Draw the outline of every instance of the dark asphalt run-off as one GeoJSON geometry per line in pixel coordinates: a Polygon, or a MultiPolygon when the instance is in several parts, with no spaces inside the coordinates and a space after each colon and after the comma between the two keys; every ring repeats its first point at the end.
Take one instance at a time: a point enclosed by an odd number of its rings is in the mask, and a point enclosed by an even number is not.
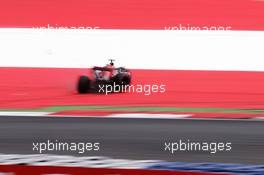
{"type": "Polygon", "coordinates": [[[211,162],[232,163],[255,164],[262,164],[264,161],[264,122],[260,121],[246,120],[192,120],[188,119],[184,120],[158,119],[127,119],[76,117],[42,117],[4,116],[0,116],[0,153],[9,154],[39,154],[33,150],[33,142],[48,142],[46,140],[64,142],[73,142],[77,143],[82,142],[100,142],[100,151],[90,151],[80,154],[76,151],[46,151],[45,154],[58,154],[80,156],[106,156],[114,158],[141,160],[151,159],[152,160],[178,161],[185,162],[211,162]],[[179,140],[195,142],[232,142],[232,151],[219,151],[214,154],[204,151],[175,151],[173,154],[165,150],[165,142],[179,142],[179,140]]]}

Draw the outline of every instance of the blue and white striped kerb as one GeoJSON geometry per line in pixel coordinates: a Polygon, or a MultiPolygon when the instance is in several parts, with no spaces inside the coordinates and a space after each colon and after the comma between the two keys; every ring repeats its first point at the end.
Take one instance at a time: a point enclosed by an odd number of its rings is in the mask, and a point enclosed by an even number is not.
{"type": "Polygon", "coordinates": [[[213,163],[194,163],[176,162],[161,162],[147,168],[154,170],[165,170],[184,171],[201,172],[220,173],[236,174],[251,175],[264,175],[264,165],[251,165],[233,164],[213,163]]]}
{"type": "Polygon", "coordinates": [[[189,172],[196,172],[221,173],[234,174],[253,175],[264,175],[264,165],[251,165],[233,164],[211,163],[197,163],[175,162],[168,162],[157,160],[140,160],[118,159],[114,159],[107,157],[95,156],[85,157],[81,157],[61,155],[39,154],[31,154],[27,155],[15,154],[0,154],[0,165],[21,165],[44,166],[64,166],[69,167],[104,168],[132,169],[160,170],[180,171],[189,172]]]}

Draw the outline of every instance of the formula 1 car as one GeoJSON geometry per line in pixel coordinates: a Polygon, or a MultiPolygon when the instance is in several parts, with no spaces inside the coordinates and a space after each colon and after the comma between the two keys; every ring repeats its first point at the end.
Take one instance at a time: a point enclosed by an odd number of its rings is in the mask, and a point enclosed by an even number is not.
{"type": "Polygon", "coordinates": [[[113,86],[117,86],[117,85],[121,86],[125,86],[130,85],[131,81],[131,72],[127,69],[123,67],[121,67],[115,68],[114,66],[113,59],[109,59],[110,63],[103,67],[93,67],[91,71],[92,71],[90,76],[86,75],[83,75],[79,77],[77,88],[78,93],[82,94],[85,93],[97,93],[104,92],[104,89],[101,87],[105,87],[108,88],[107,91],[115,92],[113,88],[113,86]]]}

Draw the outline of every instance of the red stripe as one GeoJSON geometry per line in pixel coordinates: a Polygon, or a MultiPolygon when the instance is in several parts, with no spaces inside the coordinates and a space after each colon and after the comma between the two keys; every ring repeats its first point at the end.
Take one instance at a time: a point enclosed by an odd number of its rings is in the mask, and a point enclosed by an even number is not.
{"type": "MultiPolygon", "coordinates": [[[[213,173],[185,172],[168,171],[148,170],[117,169],[92,168],[69,167],[44,166],[30,166],[8,165],[0,165],[0,173],[4,172],[9,173],[16,173],[16,175],[33,175],[54,174],[60,174],[81,175],[87,174],[100,175],[108,175],[112,174],[112,175],[116,174],[121,175],[213,175],[213,173]]],[[[219,175],[225,175],[223,174],[216,174],[219,175]]]]}
{"type": "Polygon", "coordinates": [[[107,95],[101,94],[89,94],[81,95],[77,94],[75,90],[77,80],[79,75],[88,73],[88,69],[71,69],[63,68],[59,69],[53,68],[0,68],[1,81],[0,82],[0,109],[7,108],[31,108],[51,106],[74,105],[104,105],[117,106],[145,106],[198,107],[206,108],[210,107],[223,108],[255,108],[264,109],[264,72],[243,72],[221,71],[187,71],[165,70],[132,70],[133,83],[144,85],[162,84],[166,85],[166,93],[158,93],[147,96],[141,93],[120,93],[107,95]]]}
{"type": "Polygon", "coordinates": [[[193,0],[168,0],[164,1],[160,0],[107,0],[47,0],[43,1],[39,0],[9,0],[0,2],[0,27],[30,27],[47,26],[47,24],[65,26],[87,26],[111,29],[164,29],[165,26],[174,26],[179,24],[197,26],[230,26],[236,30],[264,30],[264,2],[256,0],[201,0],[197,1],[193,0]]]}

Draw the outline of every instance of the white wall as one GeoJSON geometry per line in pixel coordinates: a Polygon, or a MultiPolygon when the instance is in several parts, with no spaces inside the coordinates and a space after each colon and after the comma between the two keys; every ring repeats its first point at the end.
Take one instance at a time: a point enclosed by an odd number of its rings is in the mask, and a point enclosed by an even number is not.
{"type": "Polygon", "coordinates": [[[138,30],[85,30],[31,29],[6,29],[2,28],[0,31],[0,67],[89,67],[95,65],[104,65],[109,58],[117,59],[117,64],[131,68],[156,69],[204,70],[239,70],[264,71],[264,32],[240,31],[170,31],[166,30],[162,31],[138,30]]]}

